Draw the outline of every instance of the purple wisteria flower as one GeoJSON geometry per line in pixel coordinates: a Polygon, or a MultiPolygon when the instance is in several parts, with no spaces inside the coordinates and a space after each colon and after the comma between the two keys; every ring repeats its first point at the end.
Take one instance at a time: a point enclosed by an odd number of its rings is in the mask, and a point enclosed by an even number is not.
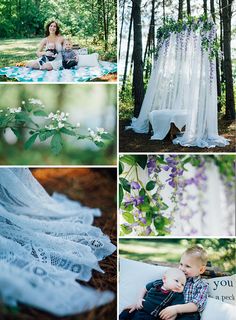
{"type": "Polygon", "coordinates": [[[153,157],[149,157],[147,163],[148,173],[149,177],[153,172],[155,172],[157,168],[156,159],[153,157]]]}
{"type": "Polygon", "coordinates": [[[152,231],[151,227],[149,226],[148,226],[145,231],[146,236],[147,235],[151,235],[150,234],[152,231]]]}
{"type": "Polygon", "coordinates": [[[131,204],[135,205],[136,206],[137,206],[143,203],[144,201],[144,197],[142,196],[134,196],[130,195],[132,196],[126,196],[124,200],[124,205],[127,206],[131,204]]]}
{"type": "Polygon", "coordinates": [[[141,187],[139,183],[135,181],[132,181],[130,184],[131,188],[134,190],[139,190],[141,187]]]}

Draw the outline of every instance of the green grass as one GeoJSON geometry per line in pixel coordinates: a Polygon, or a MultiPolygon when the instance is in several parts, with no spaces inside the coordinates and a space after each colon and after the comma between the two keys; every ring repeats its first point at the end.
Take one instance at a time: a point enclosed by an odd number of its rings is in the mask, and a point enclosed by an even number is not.
{"type": "Polygon", "coordinates": [[[15,39],[1,40],[0,47],[1,56],[0,57],[0,67],[12,66],[20,62],[35,59],[36,57],[36,52],[39,44],[41,40],[40,38],[35,38],[33,39],[15,39]]]}
{"type": "Polygon", "coordinates": [[[139,261],[148,260],[163,262],[167,262],[176,263],[178,262],[181,254],[184,250],[183,243],[181,246],[179,240],[165,240],[167,239],[159,240],[152,240],[138,239],[140,240],[132,239],[121,239],[120,242],[120,254],[122,257],[139,261]],[[178,242],[178,247],[177,245],[178,242]]]}
{"type": "MultiPolygon", "coordinates": [[[[9,39],[5,40],[1,39],[0,48],[1,55],[0,56],[0,67],[12,66],[19,62],[31,60],[36,58],[36,52],[40,42],[43,38],[31,38],[29,39],[9,39]]],[[[78,44],[82,47],[87,47],[90,53],[95,52],[99,53],[100,59],[105,60],[112,61],[116,61],[116,48],[110,44],[109,49],[106,53],[103,46],[101,43],[93,43],[92,39],[81,40],[76,37],[75,36],[72,40],[74,44],[78,44]]]]}
{"type": "Polygon", "coordinates": [[[223,271],[235,273],[235,267],[234,263],[235,257],[235,242],[232,238],[230,241],[230,239],[218,241],[217,239],[200,239],[198,240],[186,239],[120,239],[119,244],[119,252],[121,257],[138,261],[150,260],[152,261],[161,262],[178,263],[180,259],[181,255],[185,250],[189,246],[196,242],[202,244],[205,249],[207,250],[209,259],[214,267],[219,267],[223,271]]]}
{"type": "Polygon", "coordinates": [[[0,143],[0,165],[116,165],[116,160],[115,153],[110,151],[109,149],[103,148],[97,151],[89,150],[91,149],[86,150],[76,149],[67,145],[65,145],[62,152],[57,156],[53,155],[48,147],[44,146],[39,147],[35,146],[29,150],[25,150],[15,145],[8,145],[0,143]]]}

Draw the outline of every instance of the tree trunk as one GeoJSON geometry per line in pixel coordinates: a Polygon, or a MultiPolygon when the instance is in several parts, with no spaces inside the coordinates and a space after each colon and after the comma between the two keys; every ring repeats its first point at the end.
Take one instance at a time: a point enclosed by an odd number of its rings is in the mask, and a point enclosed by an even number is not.
{"type": "Polygon", "coordinates": [[[191,7],[190,0],[187,0],[187,15],[191,15],[191,7]]]}
{"type": "Polygon", "coordinates": [[[152,9],[150,23],[147,41],[144,57],[143,64],[144,68],[146,69],[145,74],[145,78],[148,79],[151,71],[153,55],[155,50],[155,27],[154,29],[155,22],[155,18],[154,20],[155,14],[155,0],[152,0],[152,9]]]}
{"type": "MultiPolygon", "coordinates": [[[[216,59],[216,68],[217,84],[217,94],[219,98],[221,98],[221,88],[220,77],[220,73],[219,58],[217,54],[216,59]]],[[[214,0],[211,0],[210,3],[210,9],[212,18],[215,24],[215,11],[214,0]]],[[[221,100],[222,99],[218,99],[218,111],[220,111],[222,106],[221,105],[221,100]]]]}
{"type": "Polygon", "coordinates": [[[104,45],[105,51],[107,51],[108,47],[108,36],[107,21],[106,13],[105,0],[102,0],[103,16],[103,27],[104,37],[105,47],[104,45]]]}
{"type": "MultiPolygon", "coordinates": [[[[222,0],[219,0],[219,5],[220,21],[220,49],[222,53],[223,51],[223,25],[222,10],[221,11],[222,5],[222,0]]],[[[221,83],[224,83],[225,82],[224,71],[224,57],[221,57],[221,83]]]]}
{"type": "Polygon", "coordinates": [[[183,0],[179,0],[178,15],[178,20],[181,20],[183,17],[183,0]]]}
{"type": "Polygon", "coordinates": [[[163,24],[165,24],[165,0],[162,1],[163,11],[163,24]]]}
{"type": "Polygon", "coordinates": [[[207,16],[207,0],[203,0],[203,3],[204,15],[207,16]]]}
{"type": "Polygon", "coordinates": [[[125,0],[123,0],[123,7],[122,12],[121,23],[120,34],[119,49],[119,60],[120,58],[121,51],[122,35],[124,20],[125,4],[125,0]]]}
{"type": "Polygon", "coordinates": [[[134,23],[133,27],[134,33],[134,70],[133,74],[134,94],[135,105],[134,108],[134,115],[136,118],[139,114],[141,106],[143,101],[144,95],[143,73],[142,52],[142,38],[141,15],[141,0],[133,0],[133,11],[134,23]]]}
{"type": "Polygon", "coordinates": [[[235,119],[235,107],[234,103],[233,84],[232,73],[231,50],[231,30],[232,4],[232,0],[222,0],[222,6],[223,28],[223,32],[224,40],[223,38],[224,58],[225,81],[226,87],[226,119],[232,120],[235,119]]]}
{"type": "Polygon", "coordinates": [[[132,6],[130,20],[129,31],[128,36],[127,47],[125,63],[125,67],[124,71],[122,87],[121,92],[123,92],[125,88],[126,81],[127,75],[128,63],[129,57],[130,43],[132,27],[133,19],[133,4],[132,6]]]}

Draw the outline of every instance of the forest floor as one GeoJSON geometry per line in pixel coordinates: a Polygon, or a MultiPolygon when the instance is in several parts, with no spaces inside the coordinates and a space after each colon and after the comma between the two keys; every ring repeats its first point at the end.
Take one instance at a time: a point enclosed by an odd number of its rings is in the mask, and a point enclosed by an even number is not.
{"type": "Polygon", "coordinates": [[[230,144],[224,147],[207,148],[187,147],[183,147],[178,145],[174,145],[168,135],[163,141],[155,140],[150,140],[152,134],[138,134],[131,130],[125,130],[125,126],[130,124],[130,120],[120,120],[119,127],[119,151],[132,153],[133,152],[149,152],[166,153],[170,152],[185,153],[189,152],[190,153],[217,153],[236,152],[236,121],[219,120],[218,127],[219,125],[219,134],[225,138],[230,140],[230,144]]]}
{"type": "MultiPolygon", "coordinates": [[[[80,201],[84,205],[93,208],[100,208],[102,212],[102,216],[95,219],[94,225],[100,228],[104,233],[110,237],[112,243],[116,245],[116,234],[117,230],[116,225],[117,214],[116,209],[116,170],[112,169],[66,168],[61,169],[55,168],[51,169],[46,168],[42,169],[34,169],[33,174],[37,179],[50,194],[57,192],[65,194],[72,199],[80,201]]],[[[88,284],[91,286],[103,291],[107,289],[116,293],[117,283],[117,258],[116,252],[99,263],[100,267],[106,272],[103,274],[93,270],[93,275],[88,284]]],[[[54,320],[58,318],[47,313],[22,304],[15,308],[9,308],[0,303],[0,319],[9,320],[32,320],[36,319],[45,320],[54,320]]],[[[64,317],[59,318],[62,320],[99,320],[116,319],[116,311],[117,303],[115,298],[111,303],[79,315],[64,317]]]]}
{"type": "MultiPolygon", "coordinates": [[[[29,39],[13,39],[1,40],[0,46],[0,50],[1,54],[0,57],[0,68],[10,66],[21,65],[25,65],[26,61],[32,60],[36,58],[36,51],[42,38],[31,38],[29,39]]],[[[88,41],[80,44],[81,47],[87,47],[89,51],[94,52],[98,52],[100,60],[109,61],[113,61],[114,59],[113,54],[105,53],[101,45],[95,45],[88,41]]],[[[109,74],[97,79],[91,81],[113,82],[117,81],[117,73],[109,74]]],[[[16,82],[16,79],[10,79],[4,76],[0,76],[0,82],[16,82]]]]}

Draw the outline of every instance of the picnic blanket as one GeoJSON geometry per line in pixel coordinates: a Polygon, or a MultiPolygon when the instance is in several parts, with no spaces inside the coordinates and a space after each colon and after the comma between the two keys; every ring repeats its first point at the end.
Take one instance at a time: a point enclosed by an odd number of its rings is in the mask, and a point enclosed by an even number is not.
{"type": "Polygon", "coordinates": [[[0,75],[4,75],[9,78],[14,78],[21,82],[85,82],[102,76],[111,73],[117,72],[117,65],[118,64],[104,61],[99,61],[99,66],[93,67],[81,67],[73,69],[52,70],[52,71],[41,70],[37,70],[29,68],[16,66],[0,68],[0,75]]]}

